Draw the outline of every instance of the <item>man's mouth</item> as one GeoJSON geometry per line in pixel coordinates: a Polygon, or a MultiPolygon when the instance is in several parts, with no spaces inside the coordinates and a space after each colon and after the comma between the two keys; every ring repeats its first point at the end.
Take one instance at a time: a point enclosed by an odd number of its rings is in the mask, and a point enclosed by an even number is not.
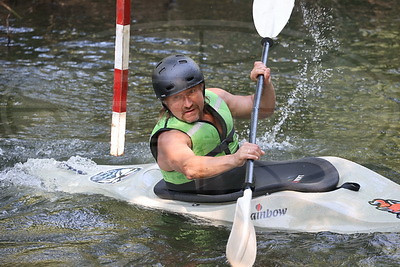
{"type": "Polygon", "coordinates": [[[188,109],[190,110],[186,110],[185,109],[184,114],[189,114],[195,111],[195,109],[188,109]]]}

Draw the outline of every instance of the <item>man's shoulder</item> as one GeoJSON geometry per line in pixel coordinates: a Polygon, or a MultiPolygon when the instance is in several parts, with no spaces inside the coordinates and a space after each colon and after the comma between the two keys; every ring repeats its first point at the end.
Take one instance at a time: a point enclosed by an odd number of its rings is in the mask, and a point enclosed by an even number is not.
{"type": "Polygon", "coordinates": [[[231,94],[225,90],[220,88],[208,88],[205,90],[212,93],[210,94],[213,94],[221,98],[226,102],[228,102],[232,94],[231,94]]]}
{"type": "Polygon", "coordinates": [[[160,144],[169,145],[167,146],[175,145],[179,143],[191,144],[191,140],[189,136],[185,133],[179,130],[175,129],[169,129],[169,130],[161,132],[158,136],[158,142],[160,146],[160,144]]]}
{"type": "Polygon", "coordinates": [[[206,91],[207,94],[207,91],[215,94],[221,97],[226,93],[226,91],[220,88],[207,88],[206,91]]]}

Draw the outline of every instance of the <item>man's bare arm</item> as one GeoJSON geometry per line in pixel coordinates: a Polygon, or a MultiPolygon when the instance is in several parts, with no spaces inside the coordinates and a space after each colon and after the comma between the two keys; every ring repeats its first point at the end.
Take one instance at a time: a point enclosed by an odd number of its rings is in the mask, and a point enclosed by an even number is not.
{"type": "Polygon", "coordinates": [[[160,134],[158,138],[158,163],[161,169],[168,171],[172,171],[174,170],[184,174],[189,179],[199,179],[212,177],[242,165],[249,159],[258,160],[264,153],[257,145],[248,143],[243,144],[237,152],[233,154],[218,157],[200,156],[196,156],[191,149],[191,143],[190,139],[186,134],[176,130],[171,130],[160,134]]]}

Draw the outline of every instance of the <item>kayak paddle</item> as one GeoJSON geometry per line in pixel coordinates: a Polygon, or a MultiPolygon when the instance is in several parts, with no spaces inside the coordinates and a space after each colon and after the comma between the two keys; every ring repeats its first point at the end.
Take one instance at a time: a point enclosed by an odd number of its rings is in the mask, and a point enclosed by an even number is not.
{"type": "MultiPolygon", "coordinates": [[[[243,196],[239,198],[238,197],[233,224],[226,248],[226,254],[228,260],[232,266],[252,266],[255,262],[257,250],[256,236],[254,226],[250,219],[250,215],[252,194],[254,162],[253,160],[248,160],[246,167],[246,178],[243,196]]],[[[289,19],[294,5],[294,0],[253,0],[253,18],[256,30],[262,38],[263,49],[261,61],[266,65],[267,61],[269,47],[272,46],[272,38],[276,37],[284,27],[289,19]]],[[[256,143],[256,138],[258,114],[259,106],[263,88],[264,76],[260,75],[258,79],[251,118],[249,141],[251,143],[256,143]]]]}

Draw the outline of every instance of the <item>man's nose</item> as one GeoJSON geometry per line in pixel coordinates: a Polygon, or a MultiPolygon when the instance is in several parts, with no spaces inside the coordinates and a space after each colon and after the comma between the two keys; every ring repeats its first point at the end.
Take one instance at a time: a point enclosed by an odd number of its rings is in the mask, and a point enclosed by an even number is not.
{"type": "Polygon", "coordinates": [[[191,107],[193,103],[193,102],[189,96],[184,96],[184,106],[187,107],[191,107]]]}

